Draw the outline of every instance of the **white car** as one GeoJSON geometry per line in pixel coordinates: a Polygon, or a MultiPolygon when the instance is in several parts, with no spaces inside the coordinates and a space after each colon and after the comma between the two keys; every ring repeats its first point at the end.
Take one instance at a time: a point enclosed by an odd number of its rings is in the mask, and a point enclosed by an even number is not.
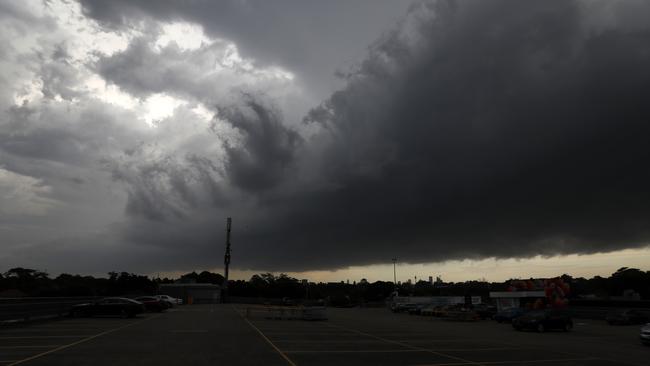
{"type": "Polygon", "coordinates": [[[648,323],[643,327],[641,328],[640,337],[641,342],[646,345],[650,345],[650,323],[648,323]]]}
{"type": "Polygon", "coordinates": [[[156,297],[161,300],[166,301],[171,304],[179,305],[183,304],[183,300],[181,299],[172,297],[168,295],[157,295],[156,297]]]}

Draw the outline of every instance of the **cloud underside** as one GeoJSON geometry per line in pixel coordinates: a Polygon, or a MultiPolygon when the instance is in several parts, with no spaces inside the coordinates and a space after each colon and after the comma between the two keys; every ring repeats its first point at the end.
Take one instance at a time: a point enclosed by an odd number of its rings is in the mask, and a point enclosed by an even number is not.
{"type": "MultiPolygon", "coordinates": [[[[157,79],[165,62],[129,74],[132,52],[148,52],[146,48],[132,46],[121,53],[98,60],[94,68],[108,81],[139,95],[164,92],[209,104],[217,116],[201,136],[213,142],[177,145],[165,159],[149,159],[141,147],[105,164],[106,169],[127,189],[126,219],[97,244],[105,257],[134,266],[140,263],[152,270],[218,266],[223,246],[225,217],[233,216],[233,264],[240,269],[299,271],[384,263],[397,256],[402,262],[421,263],[465,258],[508,257],[605,252],[650,244],[650,145],[648,141],[650,127],[650,28],[642,22],[626,21],[632,5],[647,13],[646,5],[617,3],[617,19],[602,20],[594,3],[570,1],[529,2],[515,1],[437,1],[416,3],[403,21],[372,44],[365,59],[346,76],[346,86],[310,110],[300,125],[291,122],[266,93],[238,90],[221,99],[201,81],[157,79]],[[223,142],[218,125],[225,122],[233,131],[223,142]]],[[[93,2],[85,2],[86,14],[117,27],[124,27],[131,14],[163,19],[191,16],[165,7],[150,9],[129,1],[138,11],[123,12],[111,7],[109,17],[93,2]]],[[[59,252],[78,250],[83,244],[70,244],[59,252]]],[[[92,259],[93,248],[85,246],[81,254],[92,259]]],[[[172,56],[179,59],[184,54],[177,50],[172,56]]]]}

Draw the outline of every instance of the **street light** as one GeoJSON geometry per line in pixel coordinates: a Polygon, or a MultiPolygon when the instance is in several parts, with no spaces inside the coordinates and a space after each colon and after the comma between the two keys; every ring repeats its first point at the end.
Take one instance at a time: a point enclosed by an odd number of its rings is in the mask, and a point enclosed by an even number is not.
{"type": "Polygon", "coordinates": [[[396,274],[396,264],[397,258],[392,258],[393,263],[394,267],[394,283],[395,287],[397,287],[396,274]]]}

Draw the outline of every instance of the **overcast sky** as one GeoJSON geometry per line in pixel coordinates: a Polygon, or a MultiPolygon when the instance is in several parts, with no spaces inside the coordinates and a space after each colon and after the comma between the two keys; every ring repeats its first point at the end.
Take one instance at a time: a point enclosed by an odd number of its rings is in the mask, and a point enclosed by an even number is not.
{"type": "Polygon", "coordinates": [[[325,279],[366,278],[387,280],[391,258],[398,257],[407,275],[444,274],[462,279],[561,274],[607,275],[621,265],[643,266],[650,254],[650,3],[641,0],[563,1],[398,1],[392,0],[280,1],[248,0],[180,2],[176,0],[0,1],[0,270],[20,266],[63,272],[102,274],[112,270],[146,273],[172,273],[204,269],[221,270],[226,217],[233,217],[233,267],[243,278],[256,271],[279,271],[325,279]]]}

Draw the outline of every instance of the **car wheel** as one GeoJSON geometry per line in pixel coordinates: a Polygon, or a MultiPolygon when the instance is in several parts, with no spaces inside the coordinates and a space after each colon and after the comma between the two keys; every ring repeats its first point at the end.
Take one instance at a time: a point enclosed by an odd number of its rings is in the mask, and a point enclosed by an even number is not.
{"type": "Polygon", "coordinates": [[[572,323],[567,323],[565,324],[564,325],[563,330],[566,332],[570,331],[572,328],[572,323]]]}
{"type": "Polygon", "coordinates": [[[536,330],[537,328],[537,331],[541,333],[545,332],[545,327],[543,323],[539,323],[541,324],[538,324],[536,330]]]}
{"type": "Polygon", "coordinates": [[[124,309],[120,310],[120,317],[123,318],[128,318],[129,316],[128,312],[124,309]]]}

